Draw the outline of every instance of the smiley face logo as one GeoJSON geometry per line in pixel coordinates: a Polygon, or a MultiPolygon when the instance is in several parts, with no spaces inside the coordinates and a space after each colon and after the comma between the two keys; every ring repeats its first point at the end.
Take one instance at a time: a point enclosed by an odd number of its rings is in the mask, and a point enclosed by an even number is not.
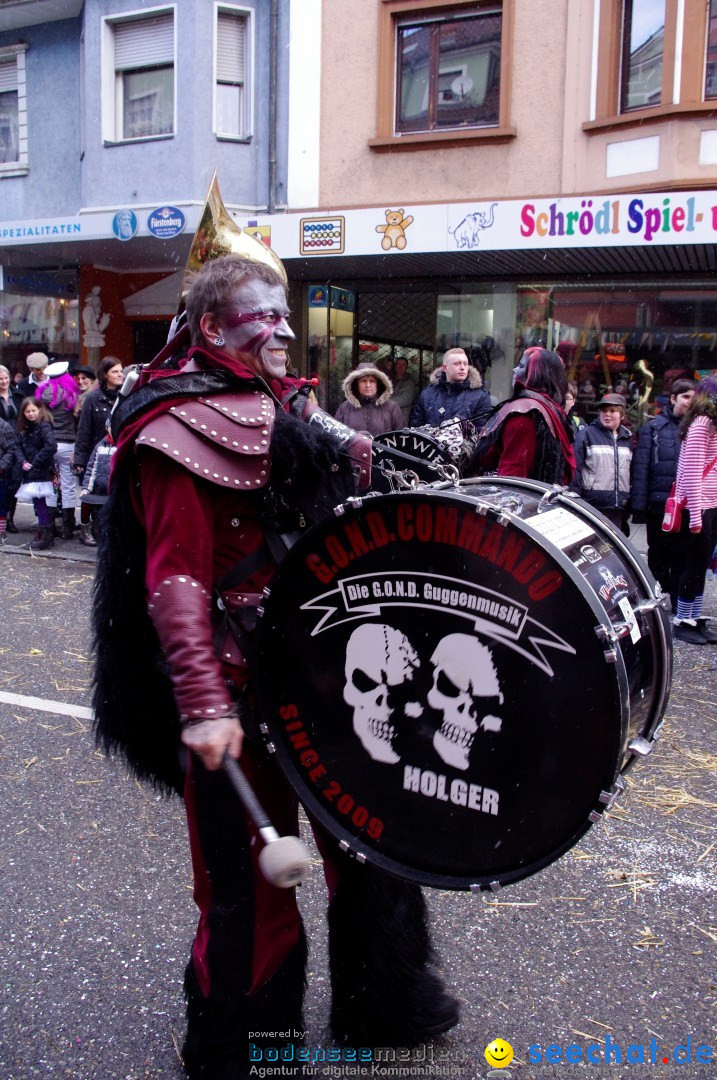
{"type": "Polygon", "coordinates": [[[496,1038],[486,1048],[484,1053],[488,1064],[494,1068],[502,1068],[508,1066],[513,1059],[513,1050],[510,1044],[501,1038],[496,1038]]]}

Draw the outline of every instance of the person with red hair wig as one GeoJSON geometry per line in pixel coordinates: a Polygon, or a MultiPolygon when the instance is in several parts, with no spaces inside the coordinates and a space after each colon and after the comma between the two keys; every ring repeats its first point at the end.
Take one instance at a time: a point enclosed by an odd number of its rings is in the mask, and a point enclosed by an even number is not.
{"type": "Polygon", "coordinates": [[[527,348],[513,372],[513,395],[494,412],[481,432],[468,474],[493,472],[498,475],[530,478],[552,484],[568,484],[575,470],[572,426],[566,417],[564,405],[567,388],[567,377],[562,361],[556,353],[539,347],[527,348]]]}

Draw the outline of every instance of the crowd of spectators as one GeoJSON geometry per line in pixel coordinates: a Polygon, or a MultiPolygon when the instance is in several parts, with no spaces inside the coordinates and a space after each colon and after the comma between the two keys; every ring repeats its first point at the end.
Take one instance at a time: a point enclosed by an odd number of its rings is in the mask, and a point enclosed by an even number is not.
{"type": "Polygon", "coordinates": [[[93,369],[80,366],[71,369],[66,361],[52,363],[45,353],[35,352],[26,357],[27,375],[13,380],[8,369],[0,364],[0,542],[4,542],[7,534],[18,534],[15,515],[18,502],[32,503],[36,516],[37,532],[29,546],[31,550],[44,550],[53,546],[56,539],[72,539],[77,531],[76,508],[80,504],[79,540],[84,544],[95,547],[99,522],[97,508],[107,498],[108,454],[98,451],[100,444],[111,445],[107,427],[110,411],[124,377],[122,363],[115,357],[107,357],[101,362],[98,380],[93,369]],[[83,486],[78,495],[77,479],[83,486]]]}
{"type": "MultiPolygon", "coordinates": [[[[343,380],[343,398],[335,417],[349,427],[377,436],[407,427],[435,434],[458,428],[472,443],[467,473],[524,477],[567,486],[629,536],[631,524],[646,526],[648,566],[664,592],[670,596],[676,638],[694,645],[717,643],[701,607],[706,576],[717,549],[717,376],[697,381],[678,377],[668,388],[658,412],[635,431],[631,423],[638,386],[620,378],[600,396],[589,379],[568,382],[567,369],[573,358],[534,346],[522,354],[513,373],[513,393],[506,401],[495,403],[483,388],[481,375],[461,348],[449,348],[421,394],[403,356],[392,362],[389,375],[382,364],[361,363],[343,380]],[[680,530],[666,533],[662,527],[665,505],[674,487],[685,512],[680,530]]],[[[125,374],[120,359],[106,355],[98,369],[52,363],[40,352],[27,356],[27,376],[12,378],[8,369],[0,364],[0,541],[18,530],[14,520],[17,501],[33,502],[38,530],[30,548],[43,549],[78,532],[81,543],[95,547],[99,520],[98,509],[106,499],[113,444],[108,432],[108,420],[125,374]],[[80,522],[74,517],[79,502],[80,522]]]]}

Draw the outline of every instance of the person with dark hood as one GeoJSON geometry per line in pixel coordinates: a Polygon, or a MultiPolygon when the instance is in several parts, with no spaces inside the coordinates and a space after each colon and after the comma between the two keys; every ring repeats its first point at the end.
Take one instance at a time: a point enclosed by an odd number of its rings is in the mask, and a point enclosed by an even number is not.
{"type": "MultiPolygon", "coordinates": [[[[94,612],[96,735],[104,749],[121,753],[135,772],[164,789],[184,792],[199,922],[185,977],[188,1027],[182,1055],[190,1077],[241,1080],[257,1072],[250,1059],[252,1045],[269,1049],[274,1061],[287,1039],[300,1044],[305,1030],[302,1016],[307,946],[294,890],[277,888],[261,875],[258,858],[262,847],[255,823],[243,812],[221,766],[225,754],[238,759],[279,832],[298,831],[297,798],[262,745],[254,688],[262,658],[253,647],[258,608],[283,551],[278,529],[292,532],[319,519],[370,483],[371,440],[328,417],[310,400],[311,383],[286,374],[292,340],[284,280],[272,265],[231,255],[210,261],[193,277],[186,296],[188,326],[139,377],[112,414],[117,446],[99,543],[94,612]],[[179,747],[185,751],[185,770],[180,769],[179,747]]],[[[329,893],[329,959],[332,1031],[348,1047],[406,1045],[440,1035],[459,1021],[459,1008],[433,968],[426,907],[420,888],[353,860],[316,825],[329,893]]],[[[281,1073],[296,1076],[294,1057],[281,1073]]]]}
{"type": "Polygon", "coordinates": [[[357,431],[365,431],[374,436],[379,436],[386,432],[401,429],[404,425],[403,413],[400,407],[392,398],[393,386],[388,376],[377,367],[368,362],[361,362],[343,381],[342,388],[345,398],[335,413],[336,419],[357,431]]]}
{"type": "Polygon", "coordinates": [[[695,394],[697,384],[689,379],[678,379],[671,386],[668,401],[658,414],[639,429],[632,461],[631,482],[631,511],[633,523],[646,525],[649,568],[666,593],[670,595],[673,613],[677,608],[677,586],[685,564],[685,544],[688,538],[686,529],[676,533],[662,531],[662,524],[666,503],[675,480],[681,445],[679,434],[680,424],[695,394]]]}
{"type": "Polygon", "coordinates": [[[444,354],[442,366],[432,373],[429,386],[422,391],[411,412],[410,423],[411,428],[427,426],[438,427],[447,421],[455,419],[472,421],[479,430],[489,415],[492,406],[490,396],[482,387],[482,378],[478,370],[470,365],[465,351],[460,348],[451,348],[444,354]]]}
{"type": "Polygon", "coordinates": [[[552,484],[568,484],[572,478],[575,468],[573,448],[573,428],[566,416],[564,406],[567,389],[567,378],[562,361],[556,353],[535,346],[526,349],[513,373],[513,396],[498,407],[480,433],[468,474],[494,472],[498,475],[530,478],[552,484]]]}

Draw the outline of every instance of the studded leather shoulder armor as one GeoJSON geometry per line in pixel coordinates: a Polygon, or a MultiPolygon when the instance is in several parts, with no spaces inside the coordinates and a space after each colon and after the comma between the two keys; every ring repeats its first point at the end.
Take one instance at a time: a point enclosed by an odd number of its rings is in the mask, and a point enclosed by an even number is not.
{"type": "Polygon", "coordinates": [[[174,406],[145,425],[136,441],[137,447],[147,446],[164,454],[192,473],[220,487],[245,490],[261,488],[268,482],[271,462],[270,445],[275,413],[274,404],[270,396],[259,389],[200,397],[174,406]]]}

